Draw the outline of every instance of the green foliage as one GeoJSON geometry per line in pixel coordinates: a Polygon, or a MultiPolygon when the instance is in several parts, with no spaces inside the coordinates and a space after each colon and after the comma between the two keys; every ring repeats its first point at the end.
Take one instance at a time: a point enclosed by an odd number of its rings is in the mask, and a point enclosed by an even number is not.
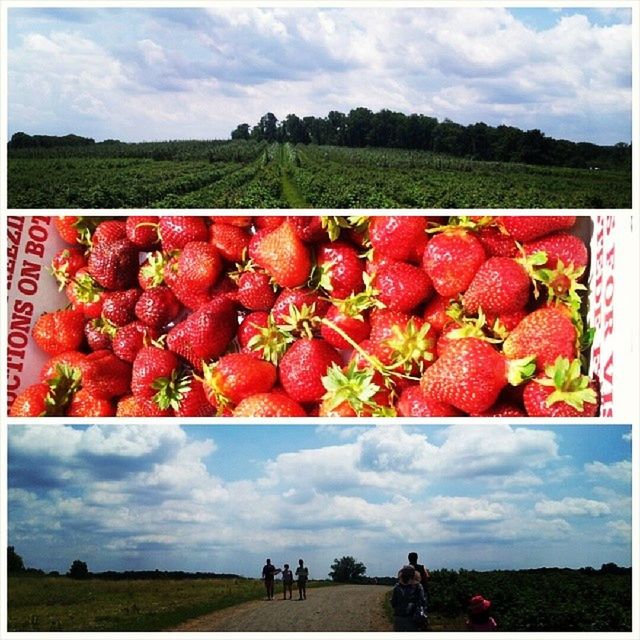
{"type": "Polygon", "coordinates": [[[25,571],[24,563],[22,557],[15,552],[15,548],[13,546],[9,546],[7,550],[7,570],[8,574],[20,573],[25,571]]]}
{"type": "Polygon", "coordinates": [[[328,572],[333,581],[343,583],[358,582],[360,578],[364,576],[366,572],[366,566],[351,556],[344,556],[340,559],[336,558],[331,566],[332,571],[328,572]]]}
{"type": "Polygon", "coordinates": [[[77,559],[73,561],[73,562],[67,574],[68,577],[76,579],[85,579],[89,577],[89,573],[87,563],[77,559]]]}

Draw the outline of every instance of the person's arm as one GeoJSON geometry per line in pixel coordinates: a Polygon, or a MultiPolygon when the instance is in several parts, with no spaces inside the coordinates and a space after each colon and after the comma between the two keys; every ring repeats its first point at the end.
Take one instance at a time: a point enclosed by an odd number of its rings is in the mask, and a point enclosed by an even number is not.
{"type": "Polygon", "coordinates": [[[394,612],[398,605],[398,591],[395,587],[392,592],[391,603],[391,605],[394,610],[394,612]]]}
{"type": "Polygon", "coordinates": [[[417,585],[418,587],[418,594],[419,605],[423,607],[426,611],[427,602],[426,601],[426,597],[424,589],[421,585],[417,585]]]}

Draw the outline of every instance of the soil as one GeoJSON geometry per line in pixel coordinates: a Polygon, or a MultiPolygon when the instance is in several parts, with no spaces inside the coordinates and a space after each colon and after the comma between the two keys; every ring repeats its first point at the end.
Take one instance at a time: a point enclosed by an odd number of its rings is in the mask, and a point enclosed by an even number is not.
{"type": "Polygon", "coordinates": [[[241,631],[286,632],[333,632],[392,631],[392,624],[385,615],[383,605],[384,598],[390,593],[389,586],[369,585],[346,585],[308,589],[306,600],[298,601],[294,586],[294,599],[284,601],[280,592],[276,594],[276,600],[253,601],[225,609],[190,620],[171,630],[176,631],[222,631],[237,632],[241,631]]]}

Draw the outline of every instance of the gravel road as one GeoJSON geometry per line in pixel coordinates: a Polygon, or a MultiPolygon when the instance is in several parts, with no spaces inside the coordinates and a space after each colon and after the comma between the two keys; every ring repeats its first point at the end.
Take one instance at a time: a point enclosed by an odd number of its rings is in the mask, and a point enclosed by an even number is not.
{"type": "MultiPolygon", "coordinates": [[[[294,600],[253,601],[229,608],[190,620],[171,630],[174,631],[305,631],[309,632],[332,631],[392,631],[392,624],[384,617],[383,600],[390,591],[389,586],[367,585],[343,585],[329,587],[308,589],[307,600],[298,601],[294,592],[294,600]]],[[[278,592],[277,597],[281,598],[282,594],[278,592]]]]}

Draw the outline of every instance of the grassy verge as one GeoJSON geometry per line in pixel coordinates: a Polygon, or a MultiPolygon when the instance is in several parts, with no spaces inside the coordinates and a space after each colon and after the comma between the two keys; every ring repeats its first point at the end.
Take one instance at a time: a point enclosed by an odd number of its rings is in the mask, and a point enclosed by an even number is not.
{"type": "MultiPolygon", "coordinates": [[[[11,577],[8,581],[8,631],[157,631],[175,626],[189,619],[248,601],[263,598],[264,588],[262,581],[250,579],[125,580],[117,581],[95,579],[75,580],[64,577],[11,577]]],[[[327,586],[327,582],[310,582],[309,587],[327,586]]]]}

